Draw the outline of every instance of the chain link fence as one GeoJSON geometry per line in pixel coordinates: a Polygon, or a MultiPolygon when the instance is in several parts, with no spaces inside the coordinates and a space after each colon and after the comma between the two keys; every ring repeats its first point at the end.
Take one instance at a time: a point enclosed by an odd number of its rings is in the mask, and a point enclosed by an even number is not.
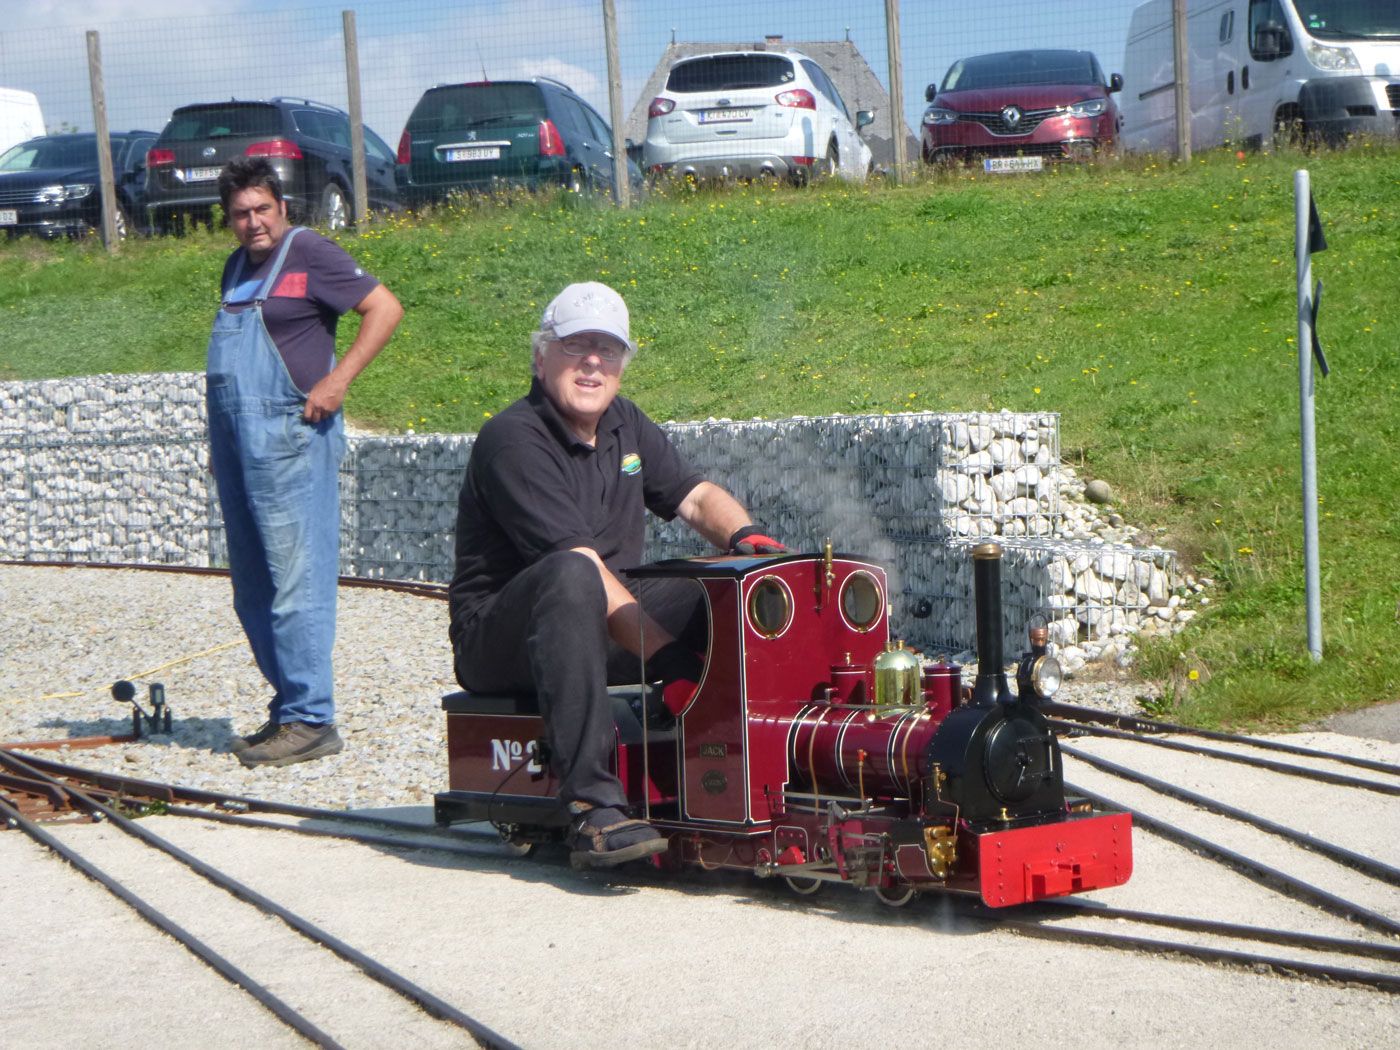
{"type": "MultiPolygon", "coordinates": [[[[50,132],[95,130],[160,132],[175,107],[195,103],[287,97],[317,100],[352,112],[393,150],[424,91],[438,84],[548,77],[562,81],[614,124],[615,143],[643,141],[650,101],[675,59],[707,50],[794,48],[810,55],[828,72],[850,113],[873,111],[873,122],[862,131],[877,169],[898,175],[921,165],[920,135],[928,85],[938,85],[959,59],[994,52],[1055,48],[1091,52],[1106,84],[1121,71],[1138,93],[1174,83],[1170,71],[1123,69],[1134,0],[923,0],[818,0],[796,5],[757,5],[741,0],[716,0],[700,5],[669,0],[520,0],[510,3],[381,0],[344,11],[341,4],[251,7],[204,16],[184,15],[180,6],[109,0],[85,14],[65,5],[33,5],[0,24],[0,88],[34,92],[50,132]]],[[[1164,9],[1169,42],[1174,0],[1155,0],[1164,9]]],[[[1033,60],[1016,54],[1011,65],[1033,60]]]]}

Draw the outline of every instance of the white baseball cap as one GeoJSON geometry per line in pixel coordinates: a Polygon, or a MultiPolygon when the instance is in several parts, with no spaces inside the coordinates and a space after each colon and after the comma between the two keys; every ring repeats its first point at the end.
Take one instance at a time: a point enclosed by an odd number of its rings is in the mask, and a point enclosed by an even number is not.
{"type": "Polygon", "coordinates": [[[584,282],[567,285],[546,307],[541,318],[541,328],[560,339],[583,332],[596,332],[610,336],[625,344],[630,353],[635,353],[638,347],[630,340],[628,308],[622,298],[615,290],[599,282],[584,282]]]}

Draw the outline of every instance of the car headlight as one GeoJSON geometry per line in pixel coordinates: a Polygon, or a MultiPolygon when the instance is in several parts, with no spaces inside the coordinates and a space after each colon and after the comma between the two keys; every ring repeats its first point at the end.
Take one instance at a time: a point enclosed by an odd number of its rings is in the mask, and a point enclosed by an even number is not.
{"type": "Polygon", "coordinates": [[[1360,70],[1359,62],[1350,48],[1324,45],[1310,40],[1307,45],[1307,57],[1311,64],[1320,70],[1335,71],[1360,70]]]}
{"type": "Polygon", "coordinates": [[[948,125],[958,122],[958,112],[940,107],[931,107],[924,112],[923,123],[927,125],[948,125]]]}
{"type": "Polygon", "coordinates": [[[1072,117],[1089,118],[1101,116],[1107,109],[1107,102],[1103,99],[1089,99],[1072,104],[1066,108],[1072,117]]]}
{"type": "Polygon", "coordinates": [[[1031,685],[1041,699],[1050,700],[1059,690],[1063,675],[1061,666],[1055,656],[1047,654],[1036,659],[1031,669],[1031,685]]]}
{"type": "Polygon", "coordinates": [[[60,203],[70,200],[78,200],[90,195],[94,188],[93,184],[68,184],[46,186],[39,190],[35,198],[37,203],[60,203]]]}

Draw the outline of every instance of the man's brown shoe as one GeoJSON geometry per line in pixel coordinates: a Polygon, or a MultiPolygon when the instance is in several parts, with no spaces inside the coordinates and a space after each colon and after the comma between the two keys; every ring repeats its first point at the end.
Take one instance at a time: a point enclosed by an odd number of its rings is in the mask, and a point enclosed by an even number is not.
{"type": "Polygon", "coordinates": [[[278,767],[337,754],[343,749],[343,741],[333,723],[318,725],[298,722],[280,724],[269,738],[237,753],[238,760],[246,767],[269,766],[278,767]]]}
{"type": "Polygon", "coordinates": [[[279,728],[278,724],[269,719],[257,730],[246,736],[235,737],[229,747],[232,753],[237,753],[262,743],[272,737],[279,728]]]}

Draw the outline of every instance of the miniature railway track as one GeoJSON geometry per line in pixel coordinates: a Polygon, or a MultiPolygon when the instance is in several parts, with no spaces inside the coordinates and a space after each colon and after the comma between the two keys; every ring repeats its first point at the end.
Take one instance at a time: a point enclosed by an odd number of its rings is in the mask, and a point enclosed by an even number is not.
{"type": "MultiPolygon", "coordinates": [[[[265,914],[279,919],[294,931],[359,969],[364,974],[436,1019],[464,1030],[480,1047],[512,1048],[516,1045],[442,999],[282,905],[139,825],[113,804],[121,793],[108,788],[93,793],[77,785],[84,779],[102,779],[82,770],[58,777],[7,749],[0,748],[0,766],[27,786],[45,783],[71,808],[106,821],[265,914]],[[97,797],[100,792],[110,798],[106,803],[97,797]]],[[[112,893],[158,929],[170,935],[229,982],[242,989],[300,1035],[319,1046],[338,1047],[338,1041],[224,957],[90,861],[52,836],[17,808],[0,797],[0,814],[9,826],[18,829],[112,893]]]]}
{"type": "MultiPolygon", "coordinates": [[[[6,560],[0,559],[0,566],[140,571],[198,576],[228,577],[229,569],[214,567],[148,564],[140,563],[103,563],[87,562],[6,560]]],[[[337,581],[340,586],[390,591],[434,599],[447,600],[447,585],[430,582],[378,579],[350,576],[340,576],[337,581]]]]}
{"type": "MultiPolygon", "coordinates": [[[[967,921],[1040,939],[1152,954],[1165,954],[1253,970],[1263,969],[1304,979],[1365,986],[1390,994],[1400,994],[1400,972],[1362,969],[1341,960],[1374,960],[1391,967],[1400,967],[1400,945],[1229,923],[1193,917],[1119,909],[1076,900],[1043,902],[1014,915],[959,900],[954,905],[967,921]],[[1163,939],[1158,936],[1103,931],[1059,924],[1061,920],[1105,920],[1157,929],[1174,929],[1230,944],[1226,946],[1163,939]],[[1283,946],[1325,958],[1286,957],[1262,951],[1267,946],[1283,946]]],[[[436,850],[483,860],[506,859],[496,836],[453,829],[441,829],[364,814],[306,807],[157,783],[63,765],[48,759],[30,756],[20,760],[34,777],[45,776],[55,790],[117,801],[158,803],[170,815],[304,835],[329,836],[381,847],[436,850]],[[285,823],[274,816],[314,821],[315,825],[285,823]]],[[[1400,932],[1392,921],[1302,883],[1182,831],[1136,813],[1134,821],[1235,867],[1256,867],[1255,877],[1311,904],[1385,934],[1400,932]]],[[[602,877],[661,887],[680,879],[703,884],[710,877],[692,873],[665,874],[634,868],[602,877]]],[[[747,890],[776,897],[787,895],[779,885],[758,881],[747,890]]],[[[563,860],[544,853],[538,862],[563,867],[563,860]]],[[[0,762],[13,770],[15,755],[0,753],[0,762]]],[[[510,1045],[503,1041],[483,1045],[510,1045]]]]}

